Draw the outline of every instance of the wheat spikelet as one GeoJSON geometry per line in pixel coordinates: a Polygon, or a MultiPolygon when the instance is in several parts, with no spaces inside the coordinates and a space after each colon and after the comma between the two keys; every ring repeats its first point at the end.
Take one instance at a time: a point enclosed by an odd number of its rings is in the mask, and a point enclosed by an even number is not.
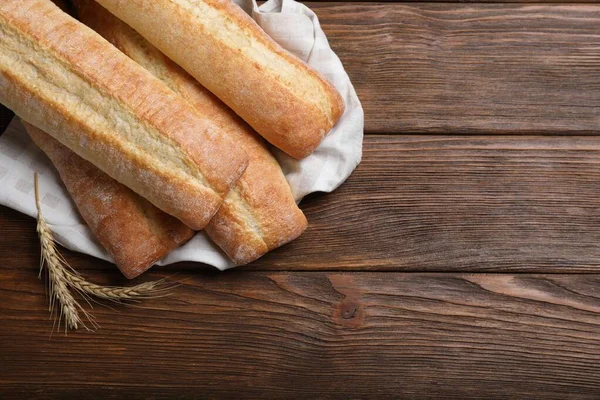
{"type": "Polygon", "coordinates": [[[41,207],[39,198],[38,179],[37,173],[34,175],[35,191],[35,199],[38,212],[38,217],[37,230],[41,245],[41,257],[39,278],[41,278],[44,265],[47,267],[48,275],[48,295],[50,299],[49,309],[52,317],[56,312],[58,315],[58,330],[60,326],[63,317],[65,322],[65,332],[69,329],[77,329],[80,325],[86,327],[79,315],[79,309],[87,318],[94,325],[92,317],[83,309],[79,303],[72,295],[64,278],[64,260],[57,251],[55,242],[51,232],[41,212],[41,207]]]}
{"type": "Polygon", "coordinates": [[[131,287],[108,287],[102,286],[88,282],[79,276],[75,275],[69,275],[67,278],[71,286],[87,294],[103,299],[114,301],[131,300],[145,298],[154,297],[160,282],[149,282],[131,287]]]}
{"type": "Polygon", "coordinates": [[[88,282],[78,273],[73,269],[57,250],[53,235],[42,214],[39,196],[38,177],[36,172],[34,178],[35,198],[38,215],[37,230],[41,245],[41,257],[39,278],[41,279],[43,270],[45,265],[48,272],[48,293],[50,300],[49,309],[51,313],[51,317],[58,313],[58,330],[63,318],[65,322],[65,332],[69,329],[76,329],[80,326],[90,330],[80,317],[79,312],[83,314],[94,328],[98,327],[92,315],[87,312],[72,295],[68,288],[74,288],[90,304],[91,297],[118,302],[129,301],[158,297],[174,287],[164,284],[163,280],[144,283],[130,287],[121,287],[103,286],[88,282]]]}

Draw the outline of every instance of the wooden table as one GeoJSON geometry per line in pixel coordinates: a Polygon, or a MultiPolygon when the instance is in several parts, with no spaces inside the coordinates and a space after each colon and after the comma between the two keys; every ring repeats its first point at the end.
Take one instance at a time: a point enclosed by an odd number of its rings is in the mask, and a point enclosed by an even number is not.
{"type": "MultiPolygon", "coordinates": [[[[101,330],[48,338],[51,328],[43,286],[37,278],[39,252],[34,220],[0,207],[0,398],[320,398],[324,399],[373,398],[515,398],[600,399],[600,78],[600,4],[488,3],[388,3],[310,2],[355,85],[366,112],[364,160],[352,177],[334,194],[309,196],[302,204],[311,225],[303,237],[249,266],[221,274],[197,263],[155,268],[141,279],[156,279],[178,272],[173,279],[182,283],[173,296],[149,301],[138,307],[94,308],[101,330]]],[[[102,283],[126,284],[113,265],[66,251],[72,265],[92,280],[102,283]]]]}

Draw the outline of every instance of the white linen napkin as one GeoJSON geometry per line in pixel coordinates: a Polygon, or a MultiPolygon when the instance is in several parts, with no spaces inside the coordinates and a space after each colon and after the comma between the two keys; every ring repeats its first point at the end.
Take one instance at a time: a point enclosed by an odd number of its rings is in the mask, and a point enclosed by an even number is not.
{"type": "MultiPolygon", "coordinates": [[[[259,7],[255,0],[233,0],[254,18],[257,23],[282,46],[302,59],[329,79],[341,93],[345,101],[346,111],[339,122],[312,155],[299,162],[276,149],[272,149],[286,176],[297,201],[312,192],[331,192],[344,182],[361,160],[364,120],[363,110],[353,87],[339,59],[331,49],[314,12],[304,5],[291,0],[270,0],[259,7]]],[[[30,216],[36,217],[36,210],[33,194],[33,172],[39,172],[41,199],[45,217],[60,244],[70,249],[110,261],[110,257],[94,237],[79,215],[75,206],[48,159],[29,138],[16,117],[0,139],[0,203],[30,216]]],[[[203,232],[199,232],[191,241],[174,251],[157,264],[164,265],[182,261],[193,261],[205,263],[224,270],[235,266],[203,232]]]]}

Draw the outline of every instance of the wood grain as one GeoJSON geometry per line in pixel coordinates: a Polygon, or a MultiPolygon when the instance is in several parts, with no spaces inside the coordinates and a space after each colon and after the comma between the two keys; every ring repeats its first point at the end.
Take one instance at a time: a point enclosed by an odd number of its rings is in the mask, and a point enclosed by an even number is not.
{"type": "MultiPolygon", "coordinates": [[[[366,136],[363,164],[336,193],[310,196],[302,204],[311,224],[304,236],[250,266],[221,274],[194,263],[153,268],[142,280],[166,277],[181,283],[172,296],[146,301],[138,307],[93,308],[101,330],[51,336],[43,284],[36,279],[39,253],[34,220],[0,206],[0,399],[101,398],[151,399],[191,398],[446,399],[597,399],[600,392],[600,246],[600,138],[585,135],[599,132],[600,5],[424,4],[307,3],[318,13],[331,43],[349,71],[366,111],[366,132],[389,134],[366,136]],[[474,271],[509,272],[514,274],[466,274],[474,271]],[[589,275],[541,274],[585,272],[589,275]],[[479,133],[512,135],[466,136],[479,133]],[[576,136],[531,136],[527,134],[576,136]]],[[[65,250],[68,260],[95,283],[128,284],[113,265],[65,250]]],[[[0,128],[11,114],[0,108],[0,128]]]]}
{"type": "Polygon", "coordinates": [[[316,196],[302,203],[310,224],[307,233],[287,247],[266,256],[254,266],[258,269],[321,269],[434,271],[600,272],[600,137],[516,137],[370,136],[366,139],[362,164],[346,183],[333,194],[316,196]]]}
{"type": "MultiPolygon", "coordinates": [[[[442,271],[600,272],[600,137],[583,137],[500,136],[492,137],[446,136],[371,136],[366,137],[362,164],[344,185],[332,194],[310,196],[301,205],[309,220],[309,230],[300,238],[244,269],[263,270],[355,270],[442,271]]],[[[0,269],[14,269],[37,264],[38,246],[33,219],[2,207],[0,214],[0,225],[5,233],[0,240],[0,269]]],[[[72,253],[68,258],[78,269],[115,267],[72,253]]],[[[198,264],[189,263],[167,268],[174,270],[199,268],[198,264]]]]}
{"type": "MultiPolygon", "coordinates": [[[[384,399],[388,398],[459,399],[490,398],[596,399],[600,389],[600,301],[597,291],[600,281],[599,275],[454,275],[386,273],[336,274],[312,273],[269,273],[179,274],[174,278],[183,283],[172,297],[144,302],[142,309],[118,306],[116,311],[97,306],[94,312],[102,328],[96,333],[80,331],[47,339],[52,328],[45,307],[46,301],[34,267],[0,273],[0,358],[2,362],[0,398],[118,398],[139,399],[186,398],[259,398],[384,399]]],[[[91,278],[107,282],[106,274],[95,274],[91,278]]]]}
{"type": "Polygon", "coordinates": [[[394,4],[307,3],[318,15],[332,47],[341,59],[354,83],[365,110],[365,130],[370,133],[423,133],[598,134],[600,125],[600,84],[597,78],[600,74],[600,5],[569,4],[565,5],[458,4],[438,3],[394,4]]]}

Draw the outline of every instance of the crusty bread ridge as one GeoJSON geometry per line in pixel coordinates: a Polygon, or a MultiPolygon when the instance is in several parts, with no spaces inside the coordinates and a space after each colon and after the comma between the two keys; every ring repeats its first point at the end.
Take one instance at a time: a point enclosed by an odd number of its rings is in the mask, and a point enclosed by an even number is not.
{"type": "Polygon", "coordinates": [[[165,54],[182,67],[250,124],[255,130],[270,142],[295,158],[303,158],[312,153],[343,114],[344,108],[343,100],[334,87],[309,66],[285,50],[275,42],[241,9],[229,0],[96,0],[103,6],[131,26],[165,54]]]}
{"type": "Polygon", "coordinates": [[[297,206],[281,169],[261,138],[240,118],[230,109],[201,85],[197,81],[150,44],[135,31],[93,1],[87,0],[74,1],[80,20],[102,35],[122,51],[162,80],[170,87],[206,115],[230,138],[241,146],[249,156],[250,160],[248,168],[226,198],[224,203],[205,229],[211,238],[239,265],[249,263],[271,250],[296,238],[306,229],[307,223],[305,216],[297,206]]]}
{"type": "Polygon", "coordinates": [[[164,211],[175,216],[194,229],[202,229],[217,211],[225,196],[246,168],[248,160],[242,149],[224,137],[220,130],[169,88],[111,45],[99,35],[64,13],[49,0],[5,0],[0,3],[0,101],[25,120],[43,130],[118,181],[126,185],[164,211]]]}
{"type": "Polygon", "coordinates": [[[112,257],[120,270],[129,279],[135,278],[144,272],[174,249],[186,242],[194,235],[194,231],[175,218],[161,211],[125,186],[119,183],[77,155],[46,133],[23,121],[28,134],[49,158],[59,173],[60,177],[74,201],[82,217],[99,241],[112,257]]]}

